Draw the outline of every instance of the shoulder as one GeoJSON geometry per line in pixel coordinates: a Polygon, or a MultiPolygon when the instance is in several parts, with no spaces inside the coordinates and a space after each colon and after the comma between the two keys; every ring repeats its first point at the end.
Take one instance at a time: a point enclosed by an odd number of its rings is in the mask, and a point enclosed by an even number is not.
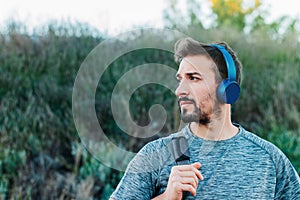
{"type": "Polygon", "coordinates": [[[148,143],[143,147],[141,149],[134,157],[129,164],[127,168],[129,170],[137,172],[142,170],[143,172],[148,171],[155,171],[160,168],[167,163],[172,162],[173,162],[173,158],[170,150],[170,146],[172,138],[183,134],[184,130],[184,129],[181,130],[168,136],[157,139],[152,141],[148,143]]]}
{"type": "Polygon", "coordinates": [[[160,138],[152,141],[148,143],[142,148],[141,149],[139,153],[143,153],[142,154],[146,153],[150,153],[160,151],[168,148],[168,146],[170,143],[172,139],[172,138],[185,135],[186,128],[182,128],[182,129],[165,137],[160,138]]]}
{"type": "MultiPolygon", "coordinates": [[[[277,178],[282,179],[284,175],[285,176],[296,177],[296,178],[299,183],[299,178],[295,169],[288,158],[287,157],[279,148],[270,142],[248,131],[244,130],[242,134],[243,138],[247,140],[248,145],[251,144],[257,148],[262,150],[272,161],[274,168],[275,166],[276,173],[277,178]]],[[[259,154],[256,155],[259,157],[259,154]]]]}
{"type": "Polygon", "coordinates": [[[281,159],[286,159],[286,157],[282,151],[276,146],[270,142],[247,130],[243,129],[242,133],[242,137],[248,142],[248,145],[251,145],[262,150],[263,151],[271,157],[276,164],[276,160],[281,159]]]}

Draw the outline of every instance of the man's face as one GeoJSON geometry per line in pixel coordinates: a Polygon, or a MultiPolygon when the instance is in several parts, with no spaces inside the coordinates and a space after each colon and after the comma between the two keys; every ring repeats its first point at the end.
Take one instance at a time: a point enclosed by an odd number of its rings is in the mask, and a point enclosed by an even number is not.
{"type": "Polygon", "coordinates": [[[220,104],[216,97],[216,89],[217,85],[215,72],[214,67],[216,67],[212,60],[203,55],[198,55],[194,56],[188,56],[183,59],[180,64],[176,77],[179,83],[179,84],[175,92],[179,99],[178,103],[180,107],[181,117],[184,122],[194,122],[206,125],[211,121],[214,113],[216,118],[220,113],[220,104]]]}

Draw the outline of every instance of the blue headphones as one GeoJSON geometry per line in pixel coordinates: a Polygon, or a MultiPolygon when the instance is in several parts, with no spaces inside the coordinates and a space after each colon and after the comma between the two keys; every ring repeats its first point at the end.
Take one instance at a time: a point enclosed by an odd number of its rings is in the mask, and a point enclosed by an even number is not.
{"type": "Polygon", "coordinates": [[[240,94],[240,87],[238,83],[236,81],[236,70],[234,62],[232,57],[227,50],[223,46],[215,44],[211,44],[210,46],[213,46],[217,48],[222,54],[226,64],[227,68],[228,75],[227,77],[229,78],[222,80],[222,81],[217,88],[217,96],[219,101],[223,103],[229,104],[233,104],[238,98],[240,94]]]}

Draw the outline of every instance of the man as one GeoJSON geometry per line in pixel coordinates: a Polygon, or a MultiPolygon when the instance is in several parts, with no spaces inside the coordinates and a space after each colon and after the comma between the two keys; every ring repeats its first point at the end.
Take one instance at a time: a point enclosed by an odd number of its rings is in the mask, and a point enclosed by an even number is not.
{"type": "Polygon", "coordinates": [[[175,57],[180,63],[176,77],[178,81],[178,86],[176,90],[182,120],[188,124],[180,131],[167,137],[146,144],[130,163],[121,181],[110,198],[117,200],[141,199],[169,200],[194,199],[300,199],[300,180],[298,175],[288,159],[277,147],[247,131],[240,125],[231,123],[231,105],[238,97],[241,78],[241,64],[236,55],[226,43],[207,45],[198,42],[190,38],[185,38],[177,42],[175,46],[175,57]],[[172,148],[172,141],[180,136],[186,137],[189,154],[189,163],[181,165],[177,163],[172,148]]]}

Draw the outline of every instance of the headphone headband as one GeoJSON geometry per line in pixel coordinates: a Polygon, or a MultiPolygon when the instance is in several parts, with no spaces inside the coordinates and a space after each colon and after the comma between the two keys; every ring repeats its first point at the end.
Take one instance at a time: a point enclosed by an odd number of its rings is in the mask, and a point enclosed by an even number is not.
{"type": "Polygon", "coordinates": [[[221,51],[222,54],[226,64],[228,75],[228,79],[231,81],[236,81],[236,71],[234,62],[232,57],[229,53],[225,48],[224,46],[219,45],[215,44],[211,44],[210,46],[214,46],[215,47],[220,51],[221,51]]]}

